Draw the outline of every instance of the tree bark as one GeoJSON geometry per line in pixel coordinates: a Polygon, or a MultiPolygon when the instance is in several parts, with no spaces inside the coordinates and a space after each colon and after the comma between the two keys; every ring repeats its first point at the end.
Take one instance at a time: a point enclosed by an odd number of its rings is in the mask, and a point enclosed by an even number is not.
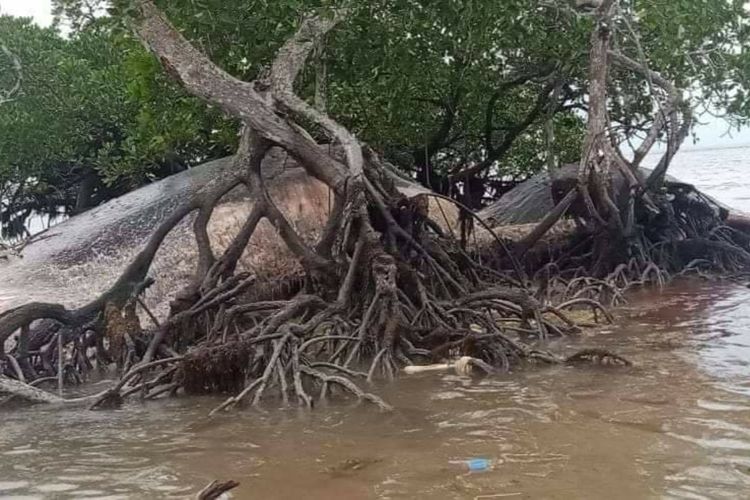
{"type": "MultiPolygon", "coordinates": [[[[245,122],[263,137],[281,146],[303,164],[313,176],[330,186],[337,193],[343,192],[346,168],[320,150],[311,138],[300,133],[278,115],[267,97],[256,91],[256,85],[236,79],[211,62],[205,55],[190,44],[171,24],[150,0],[133,0],[139,15],[133,20],[136,33],[161,61],[167,71],[179,81],[191,93],[222,109],[229,115],[245,122]]],[[[309,41],[309,46],[293,54],[296,58],[305,50],[312,50],[313,43],[309,41]]],[[[276,86],[281,81],[277,77],[276,86]]]]}

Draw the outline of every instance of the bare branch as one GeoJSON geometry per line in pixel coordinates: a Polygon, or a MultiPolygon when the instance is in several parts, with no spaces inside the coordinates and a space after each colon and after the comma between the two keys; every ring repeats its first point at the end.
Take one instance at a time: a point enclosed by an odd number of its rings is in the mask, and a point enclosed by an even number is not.
{"type": "Polygon", "coordinates": [[[633,165],[637,167],[645,156],[651,149],[663,130],[668,132],[668,139],[667,150],[647,181],[647,188],[651,189],[658,185],[662,182],[670,163],[682,143],[687,136],[693,123],[692,112],[685,104],[681,93],[672,82],[659,73],[632,59],[618,52],[609,50],[608,54],[613,62],[627,69],[641,74],[650,81],[661,87],[667,94],[669,102],[667,108],[659,111],[645,139],[635,154],[633,165]],[[679,126],[679,111],[683,114],[682,124],[679,126]]]}
{"type": "Polygon", "coordinates": [[[15,95],[20,91],[23,78],[22,67],[20,60],[5,44],[0,43],[0,51],[7,57],[11,64],[12,70],[15,74],[14,82],[8,90],[0,90],[0,105],[14,100],[15,95]]]}
{"type": "Polygon", "coordinates": [[[516,257],[520,258],[540,240],[552,226],[558,222],[575,200],[578,194],[575,189],[571,189],[566,195],[543,220],[540,221],[530,233],[517,244],[516,249],[516,257]]]}
{"type": "MultiPolygon", "coordinates": [[[[516,139],[534,123],[544,112],[550,100],[550,96],[558,82],[551,82],[546,85],[538,95],[533,107],[523,119],[508,130],[504,136],[502,142],[496,147],[488,144],[487,158],[480,162],[467,168],[458,170],[449,176],[450,180],[459,180],[479,173],[489,168],[505,154],[511,149],[516,139]]],[[[557,103],[552,103],[553,107],[557,103]]]]}
{"type": "Polygon", "coordinates": [[[667,115],[663,110],[658,111],[653,123],[646,136],[639,147],[634,151],[634,157],[632,162],[633,168],[637,168],[645,157],[653,147],[667,123],[667,115]]]}
{"type": "Polygon", "coordinates": [[[660,109],[657,114],[652,125],[645,138],[634,154],[633,167],[639,166],[643,159],[652,148],[665,128],[669,126],[669,116],[676,112],[682,102],[682,97],[676,87],[659,73],[649,68],[643,63],[634,60],[618,52],[610,50],[608,54],[612,61],[616,64],[626,69],[640,74],[645,77],[650,84],[653,83],[660,87],[666,92],[669,102],[665,109],[660,109]]]}
{"type": "Polygon", "coordinates": [[[363,166],[363,158],[362,149],[356,137],[344,127],[331,118],[327,114],[316,109],[294,93],[294,84],[314,48],[320,44],[327,33],[346,17],[349,11],[345,9],[335,10],[332,16],[312,16],[305,19],[298,30],[282,47],[279,51],[271,69],[271,83],[273,96],[283,106],[293,112],[299,114],[323,127],[333,137],[339,141],[345,152],[350,170],[355,175],[361,174],[363,166]]]}
{"type": "Polygon", "coordinates": [[[613,62],[627,69],[641,74],[665,90],[671,98],[677,101],[681,100],[680,95],[676,87],[668,80],[659,73],[646,67],[642,64],[616,51],[608,50],[608,55],[613,62]]]}

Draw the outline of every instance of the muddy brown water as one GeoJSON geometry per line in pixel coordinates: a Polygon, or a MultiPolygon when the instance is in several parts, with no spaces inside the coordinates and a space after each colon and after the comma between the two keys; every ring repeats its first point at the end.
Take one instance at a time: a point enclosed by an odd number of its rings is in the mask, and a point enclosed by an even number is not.
{"type": "Polygon", "coordinates": [[[242,483],[233,497],[253,499],[412,498],[459,499],[520,498],[739,498],[750,492],[750,290],[735,284],[680,282],[661,292],[639,292],[618,313],[618,324],[552,343],[550,349],[567,353],[587,346],[605,346],[633,359],[634,368],[533,368],[477,382],[450,374],[410,377],[378,389],[398,410],[386,415],[365,407],[321,407],[310,413],[287,410],[263,412],[246,411],[209,420],[206,416],[218,399],[188,399],[128,404],[123,410],[106,412],[42,408],[0,412],[0,498],[188,498],[212,479],[235,479],[242,483]],[[495,460],[493,471],[470,474],[451,462],[476,457],[495,460]]]}

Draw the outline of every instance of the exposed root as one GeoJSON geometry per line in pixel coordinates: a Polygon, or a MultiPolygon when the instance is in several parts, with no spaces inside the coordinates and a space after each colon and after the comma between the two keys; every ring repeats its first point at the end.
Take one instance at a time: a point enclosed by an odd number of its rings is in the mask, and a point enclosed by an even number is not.
{"type": "Polygon", "coordinates": [[[350,393],[358,399],[367,401],[375,405],[382,411],[392,411],[393,408],[376,395],[363,391],[347,378],[341,376],[326,374],[321,371],[316,370],[312,368],[302,366],[301,372],[315,379],[321,383],[323,387],[330,387],[333,385],[341,387],[345,391],[350,393]]]}
{"type": "Polygon", "coordinates": [[[235,393],[241,390],[244,386],[247,374],[249,370],[253,353],[249,347],[240,341],[234,341],[223,344],[206,347],[200,347],[186,354],[179,368],[178,379],[187,394],[235,393]]]}

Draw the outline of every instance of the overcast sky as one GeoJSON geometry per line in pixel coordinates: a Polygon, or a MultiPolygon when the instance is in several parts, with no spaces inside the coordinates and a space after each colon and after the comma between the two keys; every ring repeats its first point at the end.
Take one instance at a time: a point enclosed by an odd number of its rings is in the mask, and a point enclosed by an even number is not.
{"type": "MultiPolygon", "coordinates": [[[[707,123],[696,128],[700,141],[698,147],[707,147],[726,146],[750,144],[750,129],[745,129],[740,132],[734,132],[730,135],[726,135],[727,125],[723,120],[705,116],[699,120],[707,123]]],[[[20,16],[33,17],[37,23],[43,26],[48,26],[52,21],[50,0],[0,0],[0,13],[20,16]]],[[[685,147],[693,147],[691,141],[687,141],[685,147]]]]}
{"type": "Polygon", "coordinates": [[[15,16],[32,17],[42,26],[47,26],[52,23],[51,4],[50,0],[0,0],[0,13],[7,14],[15,16]]]}

